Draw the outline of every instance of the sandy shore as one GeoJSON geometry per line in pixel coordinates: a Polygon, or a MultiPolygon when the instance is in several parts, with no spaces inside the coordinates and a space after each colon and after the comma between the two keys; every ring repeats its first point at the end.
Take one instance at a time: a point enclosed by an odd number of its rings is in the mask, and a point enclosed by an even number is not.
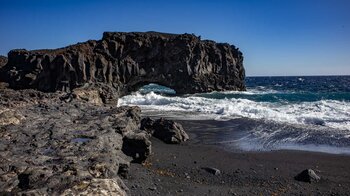
{"type": "MultiPolygon", "coordinates": [[[[197,121],[180,121],[192,139],[184,144],[176,145],[172,145],[166,144],[154,138],[152,140],[152,147],[153,155],[142,165],[132,163],[128,178],[124,181],[130,190],[129,195],[287,195],[348,195],[350,192],[350,156],[300,151],[243,152],[236,152],[228,151],[216,145],[205,144],[199,140],[198,130],[202,128],[203,134],[208,127],[213,126],[213,122],[208,123],[197,121]],[[303,170],[308,168],[312,169],[321,177],[321,181],[317,183],[307,183],[294,180],[294,176],[303,170]],[[220,175],[215,175],[205,170],[208,167],[213,167],[220,170],[220,175]]],[[[207,134],[205,137],[209,140],[214,135],[207,134]]],[[[220,122],[217,122],[219,127],[220,122]]]]}

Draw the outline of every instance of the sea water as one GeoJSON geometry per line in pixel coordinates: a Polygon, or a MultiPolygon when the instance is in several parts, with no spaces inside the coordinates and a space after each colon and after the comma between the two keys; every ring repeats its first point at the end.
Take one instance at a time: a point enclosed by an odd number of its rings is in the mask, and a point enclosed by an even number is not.
{"type": "Polygon", "coordinates": [[[119,105],[139,105],[144,112],[150,115],[159,115],[179,119],[228,121],[240,125],[226,131],[233,132],[232,138],[228,137],[222,138],[220,142],[229,147],[245,150],[265,150],[288,149],[306,150],[333,153],[343,153],[350,154],[350,76],[308,76],[304,77],[246,77],[247,91],[242,92],[232,91],[204,93],[177,96],[174,90],[154,84],[149,85],[130,95],[123,97],[119,100],[119,105]]]}

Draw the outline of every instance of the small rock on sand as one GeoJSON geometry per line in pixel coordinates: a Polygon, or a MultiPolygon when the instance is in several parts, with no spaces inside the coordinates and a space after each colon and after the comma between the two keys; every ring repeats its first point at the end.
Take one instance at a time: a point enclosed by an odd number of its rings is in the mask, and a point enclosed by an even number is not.
{"type": "Polygon", "coordinates": [[[211,167],[207,167],[203,168],[204,170],[212,174],[216,175],[220,175],[221,173],[221,171],[219,169],[211,167]]]}
{"type": "Polygon", "coordinates": [[[311,169],[307,169],[303,171],[293,178],[296,179],[294,180],[300,181],[312,183],[310,182],[318,182],[321,178],[311,169]]]}

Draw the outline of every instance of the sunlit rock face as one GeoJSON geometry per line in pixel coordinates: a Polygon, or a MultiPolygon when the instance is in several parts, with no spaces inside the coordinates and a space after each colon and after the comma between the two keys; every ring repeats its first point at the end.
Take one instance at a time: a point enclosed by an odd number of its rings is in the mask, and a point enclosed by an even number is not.
{"type": "Polygon", "coordinates": [[[155,83],[172,88],[179,94],[231,90],[245,90],[244,78],[243,55],[235,46],[225,43],[217,43],[213,41],[203,40],[192,34],[169,34],[153,32],[135,33],[105,32],[102,39],[97,41],[93,40],[54,50],[37,50],[33,51],[21,50],[11,50],[8,55],[8,63],[0,70],[1,79],[9,84],[11,88],[19,89],[30,88],[37,89],[41,91],[50,92],[60,90],[69,91],[87,84],[102,84],[113,88],[119,96],[127,94],[146,84],[155,83]]]}

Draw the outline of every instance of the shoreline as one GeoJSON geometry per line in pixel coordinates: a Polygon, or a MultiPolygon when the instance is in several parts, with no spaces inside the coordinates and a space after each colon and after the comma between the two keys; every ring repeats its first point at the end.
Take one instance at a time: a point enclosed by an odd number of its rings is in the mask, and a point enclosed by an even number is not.
{"type": "MultiPolygon", "coordinates": [[[[167,115],[161,112],[159,113],[146,113],[142,112],[142,117],[161,118],[171,119],[182,124],[185,130],[192,130],[188,133],[191,137],[191,142],[217,146],[229,152],[244,153],[260,153],[280,151],[298,151],[314,153],[323,153],[333,155],[341,155],[350,156],[350,148],[333,146],[329,145],[308,144],[281,143],[266,149],[262,143],[257,143],[257,140],[253,141],[250,139],[244,140],[254,131],[246,131],[255,127],[250,125],[253,124],[258,125],[267,123],[262,120],[254,119],[243,117],[239,117],[231,119],[221,120],[216,120],[207,116],[209,118],[195,118],[195,114],[189,113],[185,113],[184,117],[175,116],[171,115],[167,115]],[[207,131],[202,131],[203,128],[207,131]]],[[[283,123],[279,123],[279,125],[284,125],[283,123]]],[[[294,125],[285,125],[291,127],[294,125]]]]}
{"type": "MultiPolygon", "coordinates": [[[[23,90],[17,91],[3,89],[1,100],[0,115],[1,143],[1,174],[0,184],[3,194],[89,194],[115,193],[133,195],[277,195],[285,194],[301,195],[347,195],[350,191],[350,156],[305,152],[299,151],[241,152],[229,151],[222,146],[222,141],[231,142],[240,136],[240,130],[247,130],[263,122],[246,119],[238,119],[231,121],[199,120],[174,120],[182,125],[187,134],[181,128],[179,134],[183,136],[179,145],[166,144],[162,141],[158,140],[152,131],[158,125],[165,130],[176,124],[170,121],[170,126],[162,123],[149,125],[153,136],[148,135],[142,120],[143,115],[139,107],[118,107],[111,105],[95,105],[60,93],[46,94],[33,90],[23,90]],[[316,183],[305,183],[294,180],[295,176],[306,169],[313,169],[322,179],[316,183]],[[189,134],[190,140],[186,141],[189,134]]],[[[160,112],[154,118],[162,117],[160,112]]],[[[91,92],[85,89],[85,93],[91,92]]]]}
{"type": "Polygon", "coordinates": [[[284,194],[303,195],[347,195],[350,191],[350,168],[347,163],[350,163],[350,156],[315,152],[311,152],[295,150],[282,150],[263,152],[248,152],[244,151],[238,152],[229,151],[218,146],[205,144],[198,141],[198,138],[191,138],[196,134],[191,127],[191,121],[176,121],[181,123],[188,134],[190,135],[190,140],[179,145],[172,145],[166,144],[152,137],[152,148],[153,154],[148,158],[144,164],[131,164],[130,170],[128,178],[124,180],[125,184],[129,187],[131,195],[246,195],[280,195],[284,194]],[[316,183],[307,183],[294,180],[295,176],[302,171],[311,168],[321,177],[321,181],[316,183]],[[220,175],[213,175],[202,168],[212,167],[220,170],[220,175]]]}

